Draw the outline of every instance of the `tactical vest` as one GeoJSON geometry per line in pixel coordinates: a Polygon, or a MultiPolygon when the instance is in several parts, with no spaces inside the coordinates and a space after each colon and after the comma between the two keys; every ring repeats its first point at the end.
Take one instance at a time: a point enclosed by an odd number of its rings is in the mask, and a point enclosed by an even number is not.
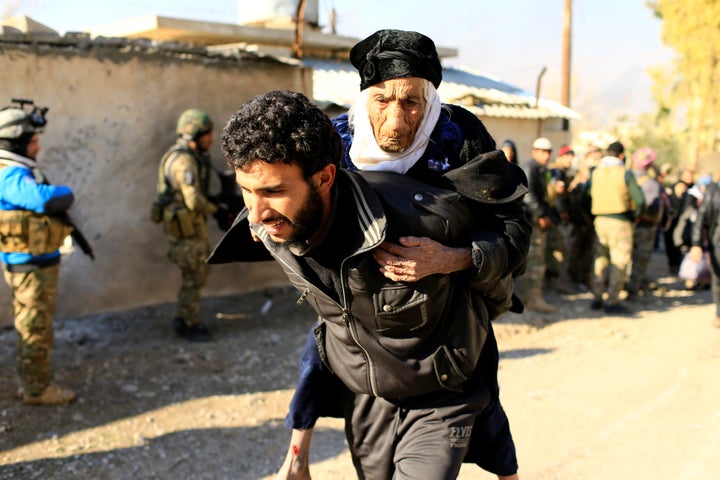
{"type": "Polygon", "coordinates": [[[620,166],[614,167],[598,167],[593,171],[591,183],[592,211],[592,215],[605,215],[620,214],[634,210],[633,203],[625,179],[627,171],[624,167],[620,166]]]}
{"type": "MultiPolygon", "coordinates": [[[[34,256],[38,256],[56,251],[63,244],[66,237],[72,232],[72,228],[56,218],[46,215],[27,210],[0,210],[0,251],[7,253],[28,253],[34,256]]],[[[0,170],[9,166],[0,162],[0,170]]]]}
{"type": "Polygon", "coordinates": [[[153,204],[151,210],[151,220],[156,223],[162,223],[169,235],[177,240],[196,237],[203,229],[198,227],[198,223],[204,223],[204,214],[199,219],[197,213],[191,212],[186,206],[179,186],[174,184],[170,177],[172,164],[182,153],[192,156],[196,163],[198,171],[198,182],[202,193],[207,195],[210,183],[210,164],[201,160],[184,142],[180,141],[171,148],[164,154],[159,163],[157,185],[158,198],[153,204]]]}
{"type": "Polygon", "coordinates": [[[182,202],[182,197],[179,187],[171,183],[170,178],[170,170],[173,162],[179,155],[184,153],[189,155],[196,159],[198,171],[200,189],[206,196],[208,192],[210,184],[210,169],[208,163],[198,160],[196,153],[191,150],[187,146],[182,143],[177,143],[163,155],[159,163],[157,185],[158,201],[162,202],[164,198],[168,204],[174,200],[182,202]]]}

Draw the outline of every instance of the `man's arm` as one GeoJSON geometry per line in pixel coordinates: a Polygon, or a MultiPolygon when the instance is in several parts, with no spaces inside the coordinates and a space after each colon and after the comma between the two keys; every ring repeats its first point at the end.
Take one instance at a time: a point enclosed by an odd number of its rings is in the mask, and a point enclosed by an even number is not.
{"type": "Polygon", "coordinates": [[[217,211],[217,206],[212,203],[202,192],[199,184],[199,176],[195,162],[191,159],[189,155],[180,155],[176,161],[171,165],[171,173],[181,192],[186,207],[190,210],[211,215],[217,211]]]}
{"type": "Polygon", "coordinates": [[[290,445],[284,462],[274,480],[311,480],[309,469],[309,452],[313,429],[301,430],[293,429],[291,437],[290,445]]]}

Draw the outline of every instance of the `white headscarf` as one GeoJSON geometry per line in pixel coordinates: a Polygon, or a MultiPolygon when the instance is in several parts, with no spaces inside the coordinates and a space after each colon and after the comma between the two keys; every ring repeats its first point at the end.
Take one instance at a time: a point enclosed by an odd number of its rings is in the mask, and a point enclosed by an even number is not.
{"type": "Polygon", "coordinates": [[[370,121],[367,106],[369,89],[363,90],[349,112],[349,121],[354,129],[353,141],[349,153],[350,158],[355,166],[360,170],[390,171],[402,174],[406,173],[417,161],[425,151],[432,132],[438,120],[441,109],[441,101],[433,84],[424,79],[426,90],[426,105],[424,113],[413,143],[409,148],[402,152],[394,153],[386,152],[378,146],[370,121]]]}

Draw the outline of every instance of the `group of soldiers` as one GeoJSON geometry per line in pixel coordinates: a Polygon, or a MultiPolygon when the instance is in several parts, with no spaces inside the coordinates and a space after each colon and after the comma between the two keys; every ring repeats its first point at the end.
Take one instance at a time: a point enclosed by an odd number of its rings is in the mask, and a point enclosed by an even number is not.
{"type": "Polygon", "coordinates": [[[525,206],[535,225],[526,274],[518,281],[518,290],[528,309],[544,313],[554,313],[557,307],[548,303],[542,295],[542,287],[549,287],[561,293],[578,293],[583,290],[592,292],[593,298],[590,308],[612,314],[627,314],[627,306],[620,301],[620,292],[625,289],[631,296],[648,288],[647,267],[656,243],[656,236],[668,202],[662,184],[655,173],[656,152],[648,147],[638,148],[627,165],[624,145],[613,141],[604,151],[591,147],[578,162],[571,146],[562,146],[556,159],[551,163],[553,148],[548,138],[538,138],[533,143],[532,158],[525,166],[530,191],[525,198],[525,206]]]}

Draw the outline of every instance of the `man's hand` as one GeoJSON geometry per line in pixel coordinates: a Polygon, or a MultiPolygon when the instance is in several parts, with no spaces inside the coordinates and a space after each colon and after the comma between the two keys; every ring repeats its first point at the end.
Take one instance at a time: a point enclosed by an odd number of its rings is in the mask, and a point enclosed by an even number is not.
{"type": "Polygon", "coordinates": [[[549,216],[546,216],[538,218],[538,223],[541,229],[541,230],[545,230],[550,227],[556,225],[552,221],[549,216]]]}
{"type": "Polygon", "coordinates": [[[453,272],[467,269],[473,266],[470,248],[456,248],[448,247],[427,237],[401,237],[399,240],[400,244],[385,242],[375,249],[373,253],[375,259],[379,265],[382,273],[391,280],[401,282],[414,282],[433,274],[448,274],[453,272]]]}
{"type": "Polygon", "coordinates": [[[219,228],[223,231],[227,231],[232,224],[234,219],[231,213],[226,204],[222,203],[218,203],[214,205],[216,205],[217,209],[212,215],[216,221],[219,228]]]}
{"type": "Polygon", "coordinates": [[[284,462],[278,473],[277,473],[274,480],[311,480],[309,469],[309,451],[311,439],[313,431],[312,429],[306,430],[292,430],[290,446],[284,462]]]}

